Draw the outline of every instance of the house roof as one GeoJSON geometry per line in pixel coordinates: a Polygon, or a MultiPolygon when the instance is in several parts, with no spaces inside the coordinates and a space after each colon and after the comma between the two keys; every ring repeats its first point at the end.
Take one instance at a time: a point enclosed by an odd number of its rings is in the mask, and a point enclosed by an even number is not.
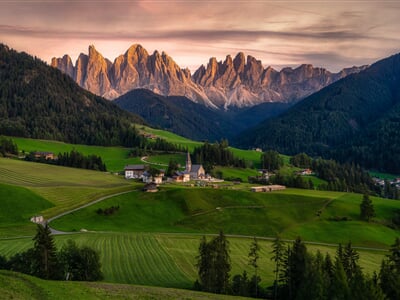
{"type": "Polygon", "coordinates": [[[126,165],[124,169],[125,170],[143,170],[145,169],[144,165],[126,165]]]}
{"type": "Polygon", "coordinates": [[[199,165],[195,164],[197,165],[192,165],[191,170],[191,172],[196,172],[197,173],[200,169],[201,167],[202,169],[202,165],[200,163],[199,165]]]}
{"type": "Polygon", "coordinates": [[[39,151],[35,151],[37,152],[33,152],[33,154],[40,155],[52,155],[55,153],[51,152],[47,152],[39,151]]]}
{"type": "Polygon", "coordinates": [[[185,171],[177,171],[174,173],[178,176],[184,175],[187,174],[191,174],[189,172],[185,171]]]}
{"type": "Polygon", "coordinates": [[[143,189],[144,190],[158,190],[157,185],[154,183],[149,183],[145,185],[143,189]]]}

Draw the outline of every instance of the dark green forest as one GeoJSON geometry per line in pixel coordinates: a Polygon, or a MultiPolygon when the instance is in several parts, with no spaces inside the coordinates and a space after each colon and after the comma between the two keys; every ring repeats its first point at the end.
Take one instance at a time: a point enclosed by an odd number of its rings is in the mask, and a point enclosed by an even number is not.
{"type": "Polygon", "coordinates": [[[228,147],[228,140],[221,140],[223,141],[211,144],[207,142],[200,146],[194,148],[193,153],[193,158],[195,163],[199,164],[203,164],[206,172],[210,172],[216,165],[223,166],[231,166],[241,168],[245,168],[246,164],[245,160],[240,158],[235,157],[232,151],[228,147]]]}
{"type": "Polygon", "coordinates": [[[248,108],[232,108],[228,111],[213,109],[194,102],[183,96],[170,96],[166,97],[145,89],[135,89],[121,96],[113,101],[120,107],[128,111],[139,115],[152,126],[170,131],[188,138],[196,140],[206,140],[212,142],[225,138],[230,138],[236,135],[237,133],[257,124],[265,119],[279,114],[289,108],[291,104],[285,103],[264,103],[248,108]]]}
{"type": "Polygon", "coordinates": [[[400,53],[374,64],[364,71],[349,76],[308,97],[278,117],[267,120],[239,135],[233,144],[244,147],[261,147],[266,150],[273,149],[281,153],[292,155],[303,151],[312,156],[322,156],[326,158],[333,158],[342,162],[359,163],[362,167],[395,173],[400,173],[400,162],[398,155],[400,148],[400,136],[398,132],[400,125],[400,53]]]}
{"type": "Polygon", "coordinates": [[[140,117],[122,110],[112,103],[81,88],[71,79],[56,69],[49,66],[40,60],[25,53],[18,53],[4,45],[0,45],[0,134],[11,136],[16,136],[57,140],[71,143],[95,145],[117,145],[132,146],[140,144],[142,138],[133,126],[133,123],[140,124],[145,123],[140,117]]]}
{"type": "Polygon", "coordinates": [[[194,289],[220,294],[228,294],[258,298],[282,300],[302,299],[309,300],[337,299],[350,300],[363,300],[367,299],[376,300],[397,300],[400,296],[400,239],[397,238],[386,256],[382,261],[379,273],[365,274],[359,263],[359,254],[349,241],[344,247],[339,243],[335,256],[331,257],[328,253],[324,255],[318,251],[315,255],[309,252],[304,242],[299,237],[291,244],[287,244],[278,237],[274,240],[270,251],[274,267],[270,270],[274,275],[275,279],[272,286],[262,286],[262,280],[257,274],[260,249],[257,239],[255,237],[249,248],[248,262],[254,269],[254,274],[249,274],[245,271],[240,274],[231,275],[231,261],[229,243],[222,231],[209,242],[204,236],[200,242],[196,265],[198,272],[198,278],[194,284],[194,289]]]}

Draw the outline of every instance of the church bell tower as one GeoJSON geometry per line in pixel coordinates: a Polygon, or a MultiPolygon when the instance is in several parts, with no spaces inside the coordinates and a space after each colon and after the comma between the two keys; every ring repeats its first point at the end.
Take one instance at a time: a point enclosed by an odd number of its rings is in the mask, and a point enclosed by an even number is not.
{"type": "Polygon", "coordinates": [[[187,172],[191,172],[192,164],[189,152],[187,152],[186,165],[185,171],[187,172]]]}

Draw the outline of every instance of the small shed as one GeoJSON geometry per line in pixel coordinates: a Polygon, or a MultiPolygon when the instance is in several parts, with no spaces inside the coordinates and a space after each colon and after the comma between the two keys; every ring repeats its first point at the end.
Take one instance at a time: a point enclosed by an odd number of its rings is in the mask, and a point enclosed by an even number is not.
{"type": "Polygon", "coordinates": [[[149,183],[144,186],[143,189],[144,192],[157,192],[158,190],[157,184],[156,184],[152,182],[153,183],[149,183]]]}
{"type": "Polygon", "coordinates": [[[31,217],[30,221],[37,224],[41,224],[45,221],[44,220],[43,216],[35,216],[31,217]]]}
{"type": "Polygon", "coordinates": [[[37,159],[44,158],[45,160],[50,159],[48,160],[53,160],[54,158],[54,153],[52,152],[36,151],[38,152],[33,152],[33,156],[37,159]]]}
{"type": "Polygon", "coordinates": [[[251,187],[251,191],[254,192],[270,192],[275,191],[282,190],[286,189],[286,187],[281,185],[265,185],[267,186],[263,186],[251,187]]]}

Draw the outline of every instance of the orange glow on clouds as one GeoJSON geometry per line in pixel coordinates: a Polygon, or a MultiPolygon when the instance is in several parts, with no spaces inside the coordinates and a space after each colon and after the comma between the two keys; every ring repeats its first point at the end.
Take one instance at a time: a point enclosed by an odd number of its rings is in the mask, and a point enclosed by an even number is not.
{"type": "Polygon", "coordinates": [[[117,56],[125,52],[132,44],[139,43],[151,53],[155,50],[167,52],[182,67],[189,67],[192,71],[202,64],[206,64],[211,55],[222,61],[227,54],[235,55],[239,51],[252,55],[261,60],[265,65],[284,66],[308,63],[335,71],[347,66],[368,64],[378,59],[400,51],[400,37],[398,33],[400,26],[400,3],[396,1],[272,1],[265,0],[241,1],[173,1],[153,0],[131,1],[121,0],[85,1],[23,1],[0,1],[0,41],[18,50],[27,52],[49,62],[52,57],[69,53],[74,62],[80,52],[87,53],[87,45],[94,44],[100,53],[112,61],[117,56]]]}

